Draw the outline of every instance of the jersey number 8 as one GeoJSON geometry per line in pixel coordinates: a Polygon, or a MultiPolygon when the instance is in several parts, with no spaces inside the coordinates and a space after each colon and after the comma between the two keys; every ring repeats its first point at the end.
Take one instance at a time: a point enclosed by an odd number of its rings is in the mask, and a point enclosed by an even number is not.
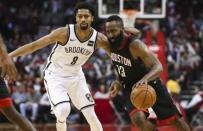
{"type": "Polygon", "coordinates": [[[77,64],[76,63],[78,59],[78,56],[74,56],[76,57],[73,57],[73,59],[71,63],[71,65],[77,64]]]}

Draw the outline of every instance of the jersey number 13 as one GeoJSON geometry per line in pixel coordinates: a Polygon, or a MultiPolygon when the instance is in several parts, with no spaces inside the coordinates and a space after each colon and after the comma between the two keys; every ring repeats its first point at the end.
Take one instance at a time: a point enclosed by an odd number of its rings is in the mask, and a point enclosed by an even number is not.
{"type": "Polygon", "coordinates": [[[123,66],[116,65],[118,73],[121,77],[126,77],[126,75],[125,70],[123,66]]]}

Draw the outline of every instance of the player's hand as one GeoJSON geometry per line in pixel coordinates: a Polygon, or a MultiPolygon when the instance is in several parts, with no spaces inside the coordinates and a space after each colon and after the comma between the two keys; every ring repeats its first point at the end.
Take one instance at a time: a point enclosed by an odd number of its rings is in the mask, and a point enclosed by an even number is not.
{"type": "Polygon", "coordinates": [[[3,59],[2,60],[0,63],[2,63],[0,65],[1,69],[0,73],[1,77],[3,77],[10,80],[15,80],[17,77],[17,70],[13,62],[10,57],[6,56],[8,57],[6,57],[3,59]]]}
{"type": "Polygon", "coordinates": [[[148,80],[144,78],[142,78],[142,79],[138,81],[138,82],[134,84],[133,88],[135,88],[139,86],[140,85],[144,85],[142,84],[147,85],[148,84],[148,80]]]}
{"type": "Polygon", "coordinates": [[[141,35],[141,34],[140,30],[137,29],[133,27],[125,27],[124,30],[127,34],[133,35],[135,38],[139,38],[141,35]]]}
{"type": "Polygon", "coordinates": [[[114,83],[113,81],[109,90],[110,94],[110,97],[114,98],[119,92],[121,88],[121,85],[119,81],[115,80],[114,83]]]}

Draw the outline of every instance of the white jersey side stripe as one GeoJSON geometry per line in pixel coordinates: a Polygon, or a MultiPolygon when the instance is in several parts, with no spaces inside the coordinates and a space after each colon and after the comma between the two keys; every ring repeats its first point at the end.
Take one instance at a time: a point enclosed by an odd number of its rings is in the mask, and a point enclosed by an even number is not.
{"type": "Polygon", "coordinates": [[[59,44],[56,42],[55,46],[54,46],[52,51],[48,59],[49,59],[50,62],[51,60],[52,55],[56,52],[55,51],[59,44]]]}
{"type": "Polygon", "coordinates": [[[50,66],[51,62],[51,58],[55,51],[58,46],[58,45],[57,41],[53,48],[51,53],[48,58],[48,62],[43,71],[43,72],[50,66]]]}
{"type": "Polygon", "coordinates": [[[96,35],[96,39],[94,45],[94,50],[96,50],[96,45],[98,33],[97,31],[96,35]]]}
{"type": "Polygon", "coordinates": [[[65,26],[69,27],[68,28],[68,35],[67,39],[65,43],[62,44],[65,44],[61,46],[65,46],[68,42],[70,38],[70,28],[69,24],[65,26]]]}

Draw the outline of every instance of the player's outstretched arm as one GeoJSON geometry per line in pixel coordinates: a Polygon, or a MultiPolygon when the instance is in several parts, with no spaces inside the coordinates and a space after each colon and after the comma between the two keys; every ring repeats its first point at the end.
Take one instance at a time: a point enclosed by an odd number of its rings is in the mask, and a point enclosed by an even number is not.
{"type": "Polygon", "coordinates": [[[150,71],[139,81],[134,85],[136,86],[142,84],[147,84],[147,82],[155,79],[159,77],[161,72],[162,72],[163,69],[161,64],[160,62],[153,52],[149,50],[145,44],[141,41],[137,39],[135,40],[130,44],[129,48],[132,55],[135,59],[139,58],[143,61],[146,66],[150,68],[150,71]]]}
{"type": "Polygon", "coordinates": [[[68,37],[69,36],[67,27],[61,27],[63,28],[59,28],[53,31],[49,34],[39,39],[28,44],[26,44],[23,46],[17,49],[10,53],[9,52],[9,56],[13,57],[26,55],[34,52],[51,44],[54,44],[55,42],[59,42],[59,44],[65,44],[66,40],[68,37]]]}

